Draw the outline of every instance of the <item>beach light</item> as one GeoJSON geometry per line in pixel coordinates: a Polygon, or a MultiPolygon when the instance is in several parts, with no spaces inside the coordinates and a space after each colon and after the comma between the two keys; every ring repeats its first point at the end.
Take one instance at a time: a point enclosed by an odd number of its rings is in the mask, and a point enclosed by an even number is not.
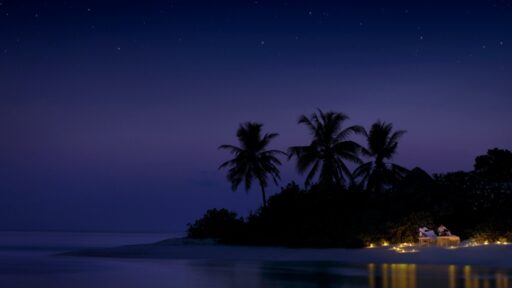
{"type": "Polygon", "coordinates": [[[415,246],[413,243],[409,243],[405,242],[406,243],[401,243],[389,249],[398,253],[415,253],[420,251],[413,248],[415,246]]]}
{"type": "Polygon", "coordinates": [[[388,247],[390,245],[389,242],[385,241],[383,241],[381,245],[384,247],[388,247]]]}
{"type": "Polygon", "coordinates": [[[415,244],[406,242],[405,243],[401,243],[397,246],[402,247],[411,247],[415,244]]]}
{"type": "Polygon", "coordinates": [[[398,253],[414,253],[419,252],[418,250],[414,249],[406,249],[396,246],[398,247],[394,247],[390,249],[398,253]]]}
{"type": "Polygon", "coordinates": [[[376,247],[375,244],[371,243],[366,247],[369,248],[375,248],[376,247]]]}
{"type": "Polygon", "coordinates": [[[474,240],[470,240],[468,243],[463,246],[463,247],[467,248],[468,247],[477,247],[483,245],[478,242],[474,240]]]}

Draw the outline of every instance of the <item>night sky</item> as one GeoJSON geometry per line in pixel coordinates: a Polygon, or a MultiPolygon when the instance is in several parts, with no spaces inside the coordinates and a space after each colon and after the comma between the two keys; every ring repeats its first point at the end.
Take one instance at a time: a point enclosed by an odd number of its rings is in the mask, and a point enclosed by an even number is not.
{"type": "MultiPolygon", "coordinates": [[[[285,150],[288,146],[307,144],[307,129],[296,124],[299,114],[310,114],[317,108],[344,112],[350,116],[349,124],[369,125],[377,120],[393,122],[395,128],[408,130],[400,145],[395,162],[409,168],[420,166],[430,173],[472,169],[474,157],[493,147],[512,149],[512,1],[414,1],[385,3],[379,1],[120,1],[0,1],[0,230],[181,231],[208,208],[226,207],[244,214],[262,204],[259,190],[231,192],[223,171],[216,169],[230,155],[216,148],[222,143],[236,144],[235,133],[240,121],[262,121],[265,131],[281,133],[272,147],[285,150]]],[[[291,161],[282,167],[283,185],[292,179],[302,182],[291,161]]],[[[270,187],[270,193],[276,193],[279,187],[270,187]]]]}

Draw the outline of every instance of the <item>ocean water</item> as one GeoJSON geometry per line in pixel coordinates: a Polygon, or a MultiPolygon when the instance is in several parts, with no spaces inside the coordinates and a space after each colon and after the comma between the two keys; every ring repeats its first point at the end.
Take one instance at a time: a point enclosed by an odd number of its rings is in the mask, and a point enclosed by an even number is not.
{"type": "Polygon", "coordinates": [[[335,262],[317,262],[229,261],[212,259],[204,260],[123,259],[58,256],[58,253],[78,249],[100,247],[111,247],[131,244],[148,243],[176,236],[169,234],[120,234],[98,233],[52,233],[30,232],[0,232],[0,287],[37,287],[41,288],[104,287],[167,287],[240,287],[244,288],[261,287],[329,287],[414,288],[418,287],[451,288],[511,288],[511,271],[506,269],[478,267],[463,265],[422,265],[393,263],[385,264],[348,265],[335,262]]]}

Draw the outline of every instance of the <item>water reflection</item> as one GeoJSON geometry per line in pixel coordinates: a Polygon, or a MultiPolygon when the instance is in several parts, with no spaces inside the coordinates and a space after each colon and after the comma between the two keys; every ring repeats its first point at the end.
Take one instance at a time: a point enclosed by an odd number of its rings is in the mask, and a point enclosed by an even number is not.
{"type": "Polygon", "coordinates": [[[378,269],[376,264],[369,264],[368,268],[369,288],[375,288],[379,287],[386,288],[416,288],[416,264],[380,264],[380,281],[377,280],[378,277],[376,269],[378,269]]]}
{"type": "Polygon", "coordinates": [[[456,265],[440,266],[427,266],[429,265],[420,266],[419,272],[416,264],[368,264],[368,288],[405,288],[438,287],[461,288],[512,288],[509,284],[509,275],[506,271],[484,268],[477,268],[467,265],[461,267],[456,265]]]}
{"type": "MultiPolygon", "coordinates": [[[[85,248],[89,245],[100,247],[140,242],[148,236],[148,241],[155,235],[120,235],[57,233],[0,233],[0,288],[12,287],[65,288],[113,287],[134,288],[146,287],[157,288],[181,287],[216,288],[267,288],[271,287],[288,288],[461,288],[512,288],[509,278],[512,274],[510,269],[447,265],[375,264],[365,265],[315,261],[241,261],[214,259],[207,260],[195,259],[184,260],[162,259],[135,259],[53,256],[54,252],[63,252],[70,247],[85,248]]],[[[247,248],[246,255],[252,255],[252,248],[247,248]]]]}
{"type": "Polygon", "coordinates": [[[246,263],[226,263],[220,266],[218,262],[214,261],[207,265],[199,263],[193,265],[194,275],[200,278],[209,279],[219,285],[211,287],[240,287],[249,288],[284,287],[316,288],[323,287],[329,288],[333,287],[340,288],[344,287],[357,288],[480,288],[512,288],[509,284],[509,270],[468,266],[444,265],[389,264],[348,265],[343,263],[329,262],[267,262],[258,264],[254,262],[246,263]],[[196,273],[201,270],[201,274],[196,273]]]}

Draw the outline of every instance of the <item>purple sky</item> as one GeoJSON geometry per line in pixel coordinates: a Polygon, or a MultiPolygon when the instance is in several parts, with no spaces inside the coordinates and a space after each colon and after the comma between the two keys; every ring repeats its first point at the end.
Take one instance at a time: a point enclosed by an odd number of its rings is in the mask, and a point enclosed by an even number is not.
{"type": "MultiPolygon", "coordinates": [[[[300,114],[310,114],[317,108],[343,112],[352,118],[346,123],[368,126],[376,120],[391,121],[396,128],[408,131],[401,142],[396,162],[410,168],[420,166],[430,173],[471,169],[475,157],[494,147],[512,149],[512,48],[512,6],[510,1],[401,3],[397,2],[384,6],[378,1],[334,3],[314,1],[221,1],[216,3],[195,1],[153,1],[119,5],[97,1],[0,1],[0,229],[155,231],[184,231],[186,224],[201,215],[207,208],[226,207],[244,214],[261,204],[259,191],[232,193],[222,171],[216,169],[229,155],[216,149],[222,143],[236,143],[235,131],[241,121],[262,121],[265,131],[281,133],[272,147],[285,150],[288,146],[308,143],[308,132],[296,123],[300,114]]],[[[291,162],[282,166],[283,185],[292,180],[302,183],[291,162]]]]}

